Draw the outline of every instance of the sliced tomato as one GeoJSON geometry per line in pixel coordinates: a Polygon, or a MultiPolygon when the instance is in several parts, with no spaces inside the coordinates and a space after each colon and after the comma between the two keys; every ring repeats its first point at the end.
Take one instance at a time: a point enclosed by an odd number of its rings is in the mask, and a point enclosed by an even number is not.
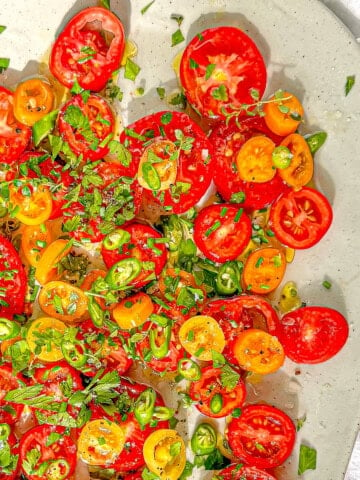
{"type": "Polygon", "coordinates": [[[234,409],[242,407],[246,396],[246,388],[244,383],[240,376],[237,383],[234,388],[224,386],[222,380],[222,369],[209,366],[202,369],[200,380],[191,382],[189,393],[192,400],[196,402],[196,408],[204,415],[215,418],[224,417],[231,414],[234,409]]]}
{"type": "Polygon", "coordinates": [[[226,435],[229,445],[235,456],[245,463],[261,468],[273,468],[280,465],[290,456],[295,442],[296,432],[295,427],[291,419],[282,411],[274,407],[262,404],[244,406],[240,418],[232,418],[227,427],[226,435]]]}
{"type": "Polygon", "coordinates": [[[348,324],[344,316],[339,312],[331,308],[318,306],[308,306],[300,308],[288,313],[281,318],[273,334],[278,337],[284,348],[286,355],[295,362],[300,363],[314,364],[323,362],[331,358],[339,352],[346,343],[349,333],[349,329],[348,324]]]}
{"type": "MultiPolygon", "coordinates": [[[[153,154],[157,157],[157,145],[165,141],[175,149],[173,157],[177,165],[177,172],[175,181],[169,188],[160,191],[155,188],[145,189],[139,186],[143,193],[144,204],[160,206],[169,213],[183,213],[196,204],[202,197],[210,185],[212,174],[211,170],[212,146],[202,130],[184,113],[162,111],[143,118],[127,127],[120,137],[120,142],[126,143],[132,155],[132,161],[127,172],[128,176],[133,177],[138,173],[140,163],[145,151],[147,156],[149,156],[148,148],[153,148],[153,154]]],[[[152,174],[156,179],[156,174],[149,168],[146,172],[148,178],[152,174]]],[[[144,163],[151,164],[148,160],[144,163]]]]}
{"type": "Polygon", "coordinates": [[[225,118],[224,110],[229,111],[240,108],[243,103],[250,104],[254,102],[251,93],[252,88],[257,90],[260,99],[263,95],[266,84],[266,67],[262,55],[252,39],[237,27],[221,26],[203,31],[194,37],[185,49],[180,64],[180,80],[186,96],[192,106],[205,117],[225,118]]]}
{"type": "Polygon", "coordinates": [[[0,315],[13,314],[22,314],[24,310],[27,279],[25,271],[18,253],[12,244],[4,237],[0,236],[0,315]]]}
{"type": "Polygon", "coordinates": [[[14,115],[18,121],[30,126],[34,125],[34,124],[51,111],[54,105],[54,94],[50,83],[39,78],[34,77],[26,80],[18,84],[14,93],[14,115]]]}
{"type": "Polygon", "coordinates": [[[9,364],[4,364],[0,366],[0,423],[6,423],[11,425],[18,421],[24,406],[20,404],[9,402],[4,399],[8,391],[20,388],[26,382],[24,377],[18,372],[15,376],[13,373],[12,366],[9,364]]]}
{"type": "Polygon", "coordinates": [[[0,85],[0,157],[2,162],[6,164],[11,163],[18,158],[28,145],[31,135],[31,128],[17,121],[14,116],[13,105],[13,93],[0,85]]]}
{"type": "Polygon", "coordinates": [[[298,189],[304,186],[310,182],[313,176],[314,164],[312,155],[308,144],[304,137],[296,133],[294,133],[289,135],[282,141],[281,146],[288,148],[291,156],[290,166],[278,170],[281,177],[287,184],[295,189],[298,189]]]}
{"type": "Polygon", "coordinates": [[[143,270],[131,283],[131,285],[138,288],[144,286],[160,274],[167,260],[167,249],[162,241],[162,237],[156,230],[149,226],[137,223],[134,223],[121,229],[131,235],[130,239],[120,247],[122,249],[109,250],[103,245],[101,250],[101,254],[108,269],[113,265],[121,260],[129,258],[136,258],[143,263],[143,270]]]}
{"type": "Polygon", "coordinates": [[[71,149],[77,156],[82,155],[85,160],[95,160],[102,159],[109,151],[106,140],[113,134],[114,130],[115,120],[113,112],[105,99],[99,95],[91,94],[85,101],[82,95],[79,94],[72,97],[60,110],[58,120],[58,126],[61,134],[64,139],[69,145],[71,149]]]}
{"type": "Polygon", "coordinates": [[[276,480],[276,478],[268,472],[253,466],[243,465],[240,463],[238,464],[232,464],[225,468],[219,471],[214,478],[217,480],[276,480]]]}
{"type": "MultiPolygon", "coordinates": [[[[2,460],[0,466],[0,480],[17,480],[19,477],[19,464],[18,460],[19,452],[18,440],[12,431],[10,430],[9,434],[6,439],[5,434],[1,441],[1,448],[2,460]]],[[[5,428],[7,428],[5,423],[5,428]]],[[[2,427],[0,424],[0,429],[2,427]]]]}
{"type": "Polygon", "coordinates": [[[319,242],[328,230],[331,224],[333,215],[331,206],[326,197],[317,190],[308,187],[304,187],[299,190],[289,190],[280,196],[273,204],[270,211],[270,225],[277,237],[283,244],[295,249],[305,249],[310,247],[319,242]]]}
{"type": "Polygon", "coordinates": [[[256,294],[266,294],[275,290],[280,284],[285,273],[286,265],[285,255],[282,249],[274,247],[266,247],[255,250],[247,257],[241,279],[244,289],[256,294]]]}
{"type": "Polygon", "coordinates": [[[82,381],[79,373],[65,362],[60,362],[55,365],[44,367],[36,368],[33,377],[33,384],[43,384],[43,389],[41,393],[48,396],[53,396],[55,401],[66,401],[75,391],[83,389],[82,381]],[[64,388],[64,383],[66,383],[66,388],[64,388]]]}
{"type": "Polygon", "coordinates": [[[94,91],[100,91],[106,84],[113,72],[120,67],[120,62],[123,54],[125,43],[124,29],[119,19],[108,9],[97,7],[90,7],[81,11],[70,20],[63,31],[56,40],[52,48],[49,61],[50,71],[62,84],[69,88],[77,81],[82,88],[94,91]]]}
{"type": "Polygon", "coordinates": [[[226,204],[213,204],[202,209],[196,218],[194,225],[194,239],[197,246],[207,258],[216,262],[223,263],[230,260],[235,260],[242,252],[250,241],[252,230],[251,222],[249,218],[238,205],[226,204]]]}

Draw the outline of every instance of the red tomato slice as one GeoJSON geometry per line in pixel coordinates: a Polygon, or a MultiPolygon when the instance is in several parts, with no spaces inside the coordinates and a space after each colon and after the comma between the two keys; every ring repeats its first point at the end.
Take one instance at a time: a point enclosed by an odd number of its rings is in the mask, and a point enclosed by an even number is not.
{"type": "Polygon", "coordinates": [[[121,229],[131,234],[130,240],[122,246],[120,254],[118,249],[114,250],[108,250],[102,245],[101,254],[105,263],[108,268],[121,260],[128,258],[137,258],[144,266],[142,271],[130,284],[137,288],[144,286],[160,274],[167,260],[167,250],[164,244],[155,241],[163,238],[156,230],[149,226],[135,223],[121,229]]]}
{"type": "Polygon", "coordinates": [[[194,240],[197,246],[207,258],[216,262],[223,263],[230,260],[235,260],[242,252],[250,241],[252,230],[251,222],[249,218],[238,205],[226,204],[213,204],[202,209],[196,218],[194,225],[194,240]]]}
{"type": "Polygon", "coordinates": [[[239,458],[240,460],[260,468],[273,468],[280,465],[290,456],[295,442],[296,432],[293,422],[285,413],[274,407],[264,404],[250,405],[243,408],[240,418],[233,418],[228,425],[226,435],[229,445],[235,456],[239,458]]]}
{"type": "Polygon", "coordinates": [[[327,198],[318,191],[304,186],[301,190],[289,190],[280,196],[271,207],[269,224],[273,230],[280,242],[294,249],[305,249],[310,247],[319,242],[328,230],[331,224],[333,215],[331,206],[327,198]]]}
{"type": "MultiPolygon", "coordinates": [[[[264,183],[244,182],[237,173],[236,162],[237,153],[245,142],[254,136],[266,134],[276,145],[281,144],[282,138],[270,132],[265,123],[263,117],[247,117],[236,123],[233,122],[228,125],[222,123],[213,130],[209,138],[214,147],[214,152],[213,179],[219,193],[226,201],[232,201],[235,194],[242,194],[244,200],[240,204],[247,210],[261,209],[272,203],[276,198],[288,188],[278,173],[269,181],[264,183]]],[[[236,204],[241,202],[237,199],[236,204]]]]}
{"type": "Polygon", "coordinates": [[[99,7],[91,7],[83,10],[73,17],[59,36],[52,47],[49,63],[51,73],[66,87],[71,88],[76,80],[82,88],[94,91],[99,91],[104,88],[112,73],[119,68],[125,45],[124,30],[121,22],[110,10],[99,7]]]}
{"type": "Polygon", "coordinates": [[[37,368],[34,374],[34,384],[43,384],[43,389],[40,393],[49,396],[54,396],[58,402],[65,401],[73,393],[78,390],[82,390],[83,386],[81,378],[79,373],[65,362],[61,362],[54,366],[37,368]],[[69,386],[69,395],[65,395],[62,385],[63,382],[67,382],[69,386]]]}
{"type": "Polygon", "coordinates": [[[253,41],[244,32],[237,28],[226,26],[222,26],[206,30],[195,36],[187,46],[182,56],[180,67],[180,80],[186,96],[193,107],[206,117],[225,117],[223,109],[231,111],[240,107],[243,103],[250,104],[254,102],[250,92],[254,89],[258,90],[260,99],[264,92],[266,84],[266,67],[262,55],[253,41]]]}
{"type": "Polygon", "coordinates": [[[24,310],[27,279],[25,271],[18,253],[12,244],[4,237],[0,236],[0,315],[12,314],[22,314],[24,310]]]}
{"type": "Polygon", "coordinates": [[[300,308],[288,313],[281,318],[274,333],[279,339],[284,348],[286,355],[295,362],[300,363],[314,364],[323,362],[329,359],[338,353],[345,344],[349,334],[349,329],[347,321],[341,313],[328,307],[309,306],[300,308]]]}
{"type": "Polygon", "coordinates": [[[240,464],[233,464],[219,471],[214,478],[224,480],[277,480],[274,476],[267,472],[263,470],[253,466],[243,466],[240,464]]]}
{"type": "Polygon", "coordinates": [[[25,382],[25,378],[19,373],[15,375],[13,374],[12,365],[5,364],[0,366],[0,423],[6,423],[11,425],[17,422],[23,410],[23,405],[10,402],[3,400],[8,391],[15,389],[21,388],[22,384],[21,382],[25,382]]]}
{"type": "Polygon", "coordinates": [[[212,146],[202,130],[184,113],[162,111],[143,118],[127,127],[120,137],[120,142],[128,144],[128,148],[132,155],[132,161],[128,169],[127,175],[133,177],[137,174],[141,158],[145,150],[151,143],[166,140],[174,144],[178,152],[177,165],[177,174],[173,186],[166,190],[157,192],[141,188],[144,204],[161,205],[167,212],[180,214],[186,211],[197,203],[205,193],[210,185],[212,177],[212,146]]]}
{"type": "Polygon", "coordinates": [[[276,311],[266,299],[256,295],[242,295],[231,298],[210,301],[202,311],[202,315],[208,315],[216,319],[224,333],[227,341],[223,354],[228,361],[236,366],[238,364],[233,352],[233,346],[239,333],[245,329],[252,328],[262,329],[271,333],[276,329],[279,321],[276,311]]]}
{"type": "Polygon", "coordinates": [[[58,122],[59,129],[62,136],[69,145],[71,149],[77,156],[82,155],[85,160],[97,160],[102,158],[109,153],[109,147],[101,143],[113,133],[115,120],[114,115],[110,107],[104,98],[92,93],[85,102],[81,94],[72,97],[61,109],[59,113],[58,122]]]}
{"type": "Polygon", "coordinates": [[[242,407],[246,396],[246,389],[245,384],[240,377],[234,389],[223,386],[221,379],[222,369],[209,366],[203,368],[201,372],[201,378],[197,381],[191,382],[189,393],[192,400],[197,402],[196,407],[202,414],[210,417],[217,418],[224,417],[232,413],[233,409],[242,407]],[[215,395],[222,399],[222,404],[220,409],[216,412],[212,407],[215,395]]]}
{"type": "Polygon", "coordinates": [[[13,93],[5,88],[0,86],[0,158],[2,163],[10,163],[17,159],[20,154],[24,151],[31,137],[31,128],[17,121],[14,116],[13,109],[13,93]]]}

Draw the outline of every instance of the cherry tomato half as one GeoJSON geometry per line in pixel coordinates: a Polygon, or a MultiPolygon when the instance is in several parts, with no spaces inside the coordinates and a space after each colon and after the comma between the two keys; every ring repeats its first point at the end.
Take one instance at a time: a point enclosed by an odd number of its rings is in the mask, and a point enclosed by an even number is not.
{"type": "Polygon", "coordinates": [[[256,467],[238,464],[233,464],[219,471],[213,478],[215,480],[277,480],[274,476],[267,472],[256,467]]]}

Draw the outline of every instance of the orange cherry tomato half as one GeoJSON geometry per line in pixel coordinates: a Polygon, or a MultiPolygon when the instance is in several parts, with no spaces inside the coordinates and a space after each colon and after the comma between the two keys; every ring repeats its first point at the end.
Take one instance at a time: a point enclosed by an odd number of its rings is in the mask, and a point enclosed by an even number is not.
{"type": "Polygon", "coordinates": [[[309,147],[305,139],[300,135],[295,133],[289,135],[282,141],[281,145],[288,148],[292,156],[290,164],[287,168],[281,169],[278,170],[281,177],[288,185],[297,189],[309,183],[313,176],[314,164],[312,155],[309,147]]]}
{"type": "Polygon", "coordinates": [[[52,317],[59,319],[68,323],[77,322],[83,320],[84,315],[87,311],[87,306],[88,304],[87,297],[82,290],[68,283],[60,281],[52,281],[45,284],[41,290],[38,299],[41,309],[47,314],[52,317]]]}
{"type": "Polygon", "coordinates": [[[264,104],[264,111],[265,115],[264,117],[266,124],[271,131],[278,135],[283,136],[289,135],[291,133],[295,132],[304,114],[303,108],[297,97],[291,93],[284,91],[279,95],[275,95],[270,98],[268,103],[264,104]]]}
{"type": "Polygon", "coordinates": [[[60,346],[61,340],[66,329],[66,325],[58,319],[47,317],[42,317],[33,321],[27,331],[26,338],[30,349],[40,361],[47,362],[56,362],[63,359],[63,355],[60,346]],[[46,337],[42,337],[46,332],[46,337]]]}
{"type": "Polygon", "coordinates": [[[259,374],[264,375],[275,372],[283,365],[285,357],[283,348],[277,337],[271,335],[263,330],[250,328],[239,333],[234,344],[234,354],[241,368],[248,371],[259,374]]]}
{"type": "Polygon", "coordinates": [[[256,250],[250,254],[246,261],[243,272],[242,281],[244,289],[248,290],[254,293],[261,294],[266,294],[276,289],[281,282],[285,272],[286,264],[285,256],[282,250],[274,247],[268,247],[256,250]]]}
{"type": "Polygon", "coordinates": [[[31,78],[19,84],[14,93],[14,114],[17,120],[26,125],[31,126],[52,110],[54,103],[54,96],[51,85],[45,81],[38,78],[31,78]]]}
{"type": "Polygon", "coordinates": [[[58,278],[58,274],[57,267],[58,262],[70,252],[71,248],[71,244],[69,241],[61,239],[56,240],[46,247],[38,262],[36,271],[35,276],[37,281],[42,285],[43,285],[50,281],[58,278]]]}
{"type": "Polygon", "coordinates": [[[273,179],[276,173],[276,169],[273,164],[272,156],[275,146],[274,142],[270,138],[260,135],[262,136],[255,136],[246,141],[240,149],[236,157],[237,169],[239,175],[241,179],[248,182],[261,183],[267,182],[273,179]]]}
{"type": "Polygon", "coordinates": [[[25,227],[22,231],[21,240],[21,248],[26,260],[30,265],[35,267],[38,263],[41,256],[45,248],[50,244],[52,239],[52,235],[50,229],[45,225],[38,225],[30,226],[30,225],[25,227]]]}
{"type": "Polygon", "coordinates": [[[150,297],[150,296],[142,292],[136,294],[122,300],[114,309],[112,313],[115,320],[122,329],[129,330],[135,327],[142,325],[154,311],[154,306],[150,297]]]}
{"type": "Polygon", "coordinates": [[[14,216],[21,222],[26,225],[40,225],[50,218],[52,210],[52,198],[48,189],[39,185],[35,187],[26,181],[20,183],[22,184],[16,188],[14,184],[10,186],[10,201],[14,209],[14,216]]]}

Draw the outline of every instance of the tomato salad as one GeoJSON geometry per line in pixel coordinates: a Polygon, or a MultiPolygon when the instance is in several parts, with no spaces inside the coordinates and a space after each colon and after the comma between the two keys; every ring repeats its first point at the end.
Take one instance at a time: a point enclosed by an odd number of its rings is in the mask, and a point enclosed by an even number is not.
{"type": "Polygon", "coordinates": [[[327,307],[299,304],[294,284],[283,284],[286,267],[298,249],[308,249],[321,240],[332,223],[332,208],[326,197],[313,186],[314,155],[327,136],[322,131],[305,138],[300,132],[305,112],[298,97],[284,89],[264,98],[267,71],[264,60],[254,41],[238,28],[224,26],[201,31],[186,46],[180,64],[179,82],[188,103],[186,110],[161,109],[117,130],[117,113],[110,94],[120,65],[126,63],[124,30],[121,21],[106,7],[89,7],[77,13],[59,34],[51,48],[48,77],[38,76],[0,89],[0,445],[0,479],[73,480],[81,477],[168,480],[200,475],[202,469],[214,471],[214,479],[276,480],[276,469],[292,454],[296,436],[295,421],[277,406],[248,401],[247,382],[278,371],[287,360],[309,364],[323,362],[337,354],[348,338],[348,326],[343,314],[327,307]],[[185,407],[202,413],[188,443],[176,426],[185,407]],[[177,405],[167,405],[157,387],[160,383],[179,397],[177,405]],[[201,127],[194,120],[194,109],[202,118],[201,127]],[[281,288],[281,301],[273,294],[281,288]],[[213,183],[216,194],[207,193],[213,183]]]}

